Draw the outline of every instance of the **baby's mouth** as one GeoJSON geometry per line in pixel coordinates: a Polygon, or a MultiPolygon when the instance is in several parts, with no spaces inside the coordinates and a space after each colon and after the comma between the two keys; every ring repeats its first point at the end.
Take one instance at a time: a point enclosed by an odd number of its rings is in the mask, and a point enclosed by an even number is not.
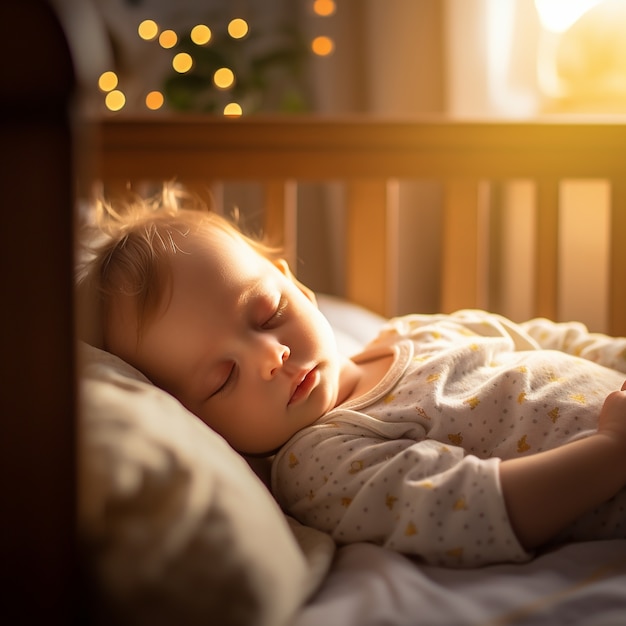
{"type": "Polygon", "coordinates": [[[318,370],[316,366],[310,370],[300,379],[291,395],[288,405],[293,404],[309,396],[311,392],[317,383],[319,374],[318,370]]]}

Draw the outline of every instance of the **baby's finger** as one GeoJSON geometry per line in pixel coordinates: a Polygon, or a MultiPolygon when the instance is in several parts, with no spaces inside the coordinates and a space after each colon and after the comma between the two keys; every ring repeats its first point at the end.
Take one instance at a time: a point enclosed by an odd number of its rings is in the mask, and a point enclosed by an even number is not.
{"type": "Polygon", "coordinates": [[[626,382],[625,380],[621,388],[622,391],[626,391],[626,382]]]}

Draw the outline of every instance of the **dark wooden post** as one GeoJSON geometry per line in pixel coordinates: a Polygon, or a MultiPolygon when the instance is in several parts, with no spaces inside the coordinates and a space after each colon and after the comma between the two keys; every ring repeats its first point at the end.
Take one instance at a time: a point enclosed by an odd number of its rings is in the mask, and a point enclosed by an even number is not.
{"type": "Polygon", "coordinates": [[[75,454],[76,410],[72,276],[73,201],[72,142],[69,112],[74,82],[71,59],[62,29],[49,5],[41,0],[3,0],[0,4],[0,56],[3,70],[0,82],[0,233],[0,354],[2,361],[0,404],[0,483],[1,505],[0,559],[2,599],[0,606],[0,624],[66,624],[76,622],[78,601],[75,550],[75,454]]]}

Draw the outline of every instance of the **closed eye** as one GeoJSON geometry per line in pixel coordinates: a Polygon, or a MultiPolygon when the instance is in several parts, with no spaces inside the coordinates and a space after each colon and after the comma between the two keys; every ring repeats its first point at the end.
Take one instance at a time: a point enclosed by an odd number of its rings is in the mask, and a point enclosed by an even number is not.
{"type": "Polygon", "coordinates": [[[226,390],[236,379],[236,367],[234,362],[227,371],[224,377],[218,385],[218,386],[214,391],[210,393],[209,398],[212,398],[226,390]]]}
{"type": "Polygon", "coordinates": [[[281,297],[276,308],[272,314],[261,326],[262,329],[267,330],[271,329],[277,326],[281,321],[284,316],[288,303],[285,297],[281,295],[281,297]]]}

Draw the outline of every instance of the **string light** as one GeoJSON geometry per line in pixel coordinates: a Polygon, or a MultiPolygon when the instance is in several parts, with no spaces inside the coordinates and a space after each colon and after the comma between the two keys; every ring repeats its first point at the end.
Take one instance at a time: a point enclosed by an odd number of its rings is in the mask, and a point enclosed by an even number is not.
{"type": "Polygon", "coordinates": [[[227,104],[224,110],[224,116],[233,117],[237,117],[241,116],[243,112],[240,104],[234,102],[230,102],[232,103],[227,104]]]}
{"type": "Polygon", "coordinates": [[[164,30],[159,36],[159,44],[165,49],[170,49],[174,47],[178,42],[178,37],[174,30],[164,30]]]}
{"type": "Polygon", "coordinates": [[[172,66],[174,70],[182,74],[190,71],[193,66],[193,60],[191,56],[187,53],[182,52],[175,55],[172,61],[172,66]]]}
{"type": "Polygon", "coordinates": [[[113,90],[117,87],[118,83],[118,78],[116,73],[112,71],[106,71],[100,75],[98,83],[99,88],[104,92],[109,92],[113,90]]]}
{"type": "Polygon", "coordinates": [[[248,23],[244,19],[240,18],[234,18],[228,25],[228,32],[231,37],[235,39],[239,39],[244,38],[248,34],[249,28],[248,23]]]}
{"type": "Polygon", "coordinates": [[[197,24],[191,31],[190,35],[192,42],[198,45],[206,45],[211,39],[212,33],[209,27],[203,24],[197,24]]]}
{"type": "Polygon", "coordinates": [[[323,17],[327,17],[335,13],[336,7],[334,0],[316,0],[313,4],[313,9],[316,14],[323,17]]]}
{"type": "Polygon", "coordinates": [[[140,38],[147,41],[153,41],[157,37],[159,30],[157,23],[153,20],[144,20],[139,24],[138,29],[138,33],[140,38]]]}
{"type": "Polygon", "coordinates": [[[158,91],[152,91],[146,95],[145,101],[146,107],[151,110],[157,110],[161,108],[164,103],[164,97],[162,93],[158,91]]]}
{"type": "Polygon", "coordinates": [[[108,109],[112,111],[118,111],[122,109],[125,105],[126,101],[125,95],[121,91],[117,90],[113,90],[108,93],[105,98],[105,104],[108,109]]]}
{"type": "Polygon", "coordinates": [[[330,37],[324,36],[319,36],[314,38],[311,44],[312,51],[319,56],[327,56],[331,54],[334,50],[334,41],[330,37]]]}
{"type": "Polygon", "coordinates": [[[215,72],[213,77],[214,83],[218,88],[223,89],[228,89],[233,86],[235,80],[234,73],[228,68],[223,67],[219,69],[215,72]]]}

